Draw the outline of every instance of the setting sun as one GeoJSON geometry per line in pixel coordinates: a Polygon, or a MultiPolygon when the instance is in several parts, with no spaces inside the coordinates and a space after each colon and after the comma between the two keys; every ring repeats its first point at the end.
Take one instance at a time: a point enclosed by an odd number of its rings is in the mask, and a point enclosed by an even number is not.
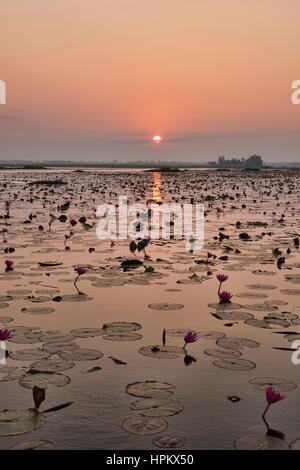
{"type": "Polygon", "coordinates": [[[159,144],[161,141],[162,140],[160,136],[157,135],[153,137],[153,142],[157,144],[159,144]]]}

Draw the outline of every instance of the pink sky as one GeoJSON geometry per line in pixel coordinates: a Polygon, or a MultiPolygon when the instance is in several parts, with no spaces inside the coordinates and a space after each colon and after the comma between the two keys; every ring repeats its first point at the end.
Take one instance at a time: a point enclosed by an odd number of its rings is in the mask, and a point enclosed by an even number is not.
{"type": "Polygon", "coordinates": [[[0,159],[134,160],[170,160],[205,161],[217,159],[218,155],[229,157],[247,157],[254,153],[260,154],[265,161],[299,161],[300,133],[300,106],[291,103],[291,82],[300,78],[300,0],[140,0],[2,0],[0,24],[0,79],[7,83],[7,105],[0,105],[0,159]],[[156,134],[163,136],[163,141],[157,146],[150,140],[156,134]]]}

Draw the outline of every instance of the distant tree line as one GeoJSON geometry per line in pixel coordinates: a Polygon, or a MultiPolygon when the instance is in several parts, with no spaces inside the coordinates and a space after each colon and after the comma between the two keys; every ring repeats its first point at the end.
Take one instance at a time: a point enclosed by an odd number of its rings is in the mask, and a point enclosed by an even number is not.
{"type": "Polygon", "coordinates": [[[219,156],[217,164],[218,169],[219,168],[262,168],[264,164],[262,159],[261,156],[255,155],[253,155],[246,159],[244,158],[237,158],[227,159],[226,160],[224,156],[219,156]]]}

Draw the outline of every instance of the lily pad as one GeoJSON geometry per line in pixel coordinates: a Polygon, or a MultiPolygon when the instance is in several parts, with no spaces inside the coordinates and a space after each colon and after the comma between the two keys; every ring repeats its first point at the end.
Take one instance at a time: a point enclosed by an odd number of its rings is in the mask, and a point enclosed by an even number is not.
{"type": "Polygon", "coordinates": [[[224,369],[239,371],[246,371],[252,369],[256,367],[256,365],[254,362],[244,359],[233,359],[229,360],[222,359],[215,361],[214,360],[213,364],[218,367],[224,369]]]}
{"type": "Polygon", "coordinates": [[[261,345],[259,343],[253,340],[245,338],[239,338],[231,337],[233,338],[226,337],[218,340],[217,340],[216,344],[221,347],[224,348],[232,350],[237,350],[239,351],[245,349],[243,348],[248,348],[253,349],[257,348],[261,345]]]}
{"type": "Polygon", "coordinates": [[[124,331],[110,330],[107,335],[103,336],[104,341],[105,340],[112,341],[136,341],[141,339],[144,337],[140,334],[136,333],[132,331],[124,331]]]}
{"type": "Polygon", "coordinates": [[[160,417],[171,416],[179,413],[185,408],[181,402],[170,399],[162,398],[144,398],[133,402],[130,406],[130,410],[138,411],[140,415],[148,417],[160,417]]]}
{"type": "Polygon", "coordinates": [[[13,319],[13,318],[8,316],[0,316],[0,323],[8,323],[14,320],[13,319]]]}
{"type": "Polygon", "coordinates": [[[268,387],[273,387],[277,391],[281,393],[293,390],[297,388],[297,385],[293,382],[287,379],[270,377],[257,377],[259,378],[254,378],[250,380],[249,379],[249,383],[255,385],[256,390],[264,390],[268,387]]]}
{"type": "Polygon", "coordinates": [[[144,418],[137,416],[133,416],[135,417],[130,417],[124,420],[122,424],[123,429],[130,433],[134,434],[143,435],[147,435],[156,434],[165,430],[169,426],[166,420],[162,418],[144,418]]]}
{"type": "Polygon", "coordinates": [[[45,359],[37,362],[31,365],[30,368],[31,370],[39,372],[60,372],[74,367],[75,365],[76,364],[70,361],[67,361],[56,358],[51,358],[53,359],[45,359]]]}
{"type": "Polygon", "coordinates": [[[145,381],[143,382],[135,382],[127,385],[126,392],[130,395],[143,398],[165,398],[173,395],[173,391],[176,387],[174,385],[167,383],[155,381],[145,381]]]}
{"type": "Polygon", "coordinates": [[[228,358],[237,357],[241,356],[241,353],[240,352],[236,350],[212,348],[213,349],[210,349],[204,350],[204,353],[210,356],[217,357],[225,359],[228,358]]]}
{"type": "Polygon", "coordinates": [[[149,304],[148,307],[149,308],[153,310],[162,310],[164,311],[179,310],[185,307],[184,306],[183,304],[171,303],[152,303],[154,304],[149,304]]]}
{"type": "Polygon", "coordinates": [[[234,441],[233,445],[236,449],[241,450],[288,450],[289,446],[284,440],[277,437],[266,435],[262,437],[257,436],[249,434],[251,435],[242,436],[234,441]]]}
{"type": "Polygon", "coordinates": [[[110,323],[105,323],[102,328],[106,331],[104,332],[119,331],[135,331],[141,329],[142,327],[139,323],[133,322],[112,322],[110,323]]]}
{"type": "Polygon", "coordinates": [[[8,449],[11,450],[23,450],[27,451],[42,450],[56,450],[56,444],[53,442],[49,440],[32,440],[28,441],[25,441],[15,444],[8,449]]]}
{"type": "Polygon", "coordinates": [[[8,355],[12,359],[23,361],[31,361],[39,359],[45,359],[49,357],[50,353],[40,348],[35,348],[37,349],[30,349],[18,350],[13,352],[8,355]]]}
{"type": "Polygon", "coordinates": [[[68,351],[63,351],[59,352],[60,357],[68,361],[79,361],[94,360],[99,359],[103,357],[103,353],[99,351],[91,349],[79,349],[81,348],[75,349],[68,351]]]}
{"type": "Polygon", "coordinates": [[[41,315],[53,313],[55,310],[54,308],[48,307],[43,307],[45,308],[39,307],[32,307],[28,308],[23,308],[21,309],[22,313],[26,313],[36,315],[41,315]]]}
{"type": "Polygon", "coordinates": [[[45,416],[38,412],[33,410],[4,410],[0,412],[0,436],[11,436],[18,435],[34,431],[40,428],[46,421],[45,416]]]}
{"type": "Polygon", "coordinates": [[[59,373],[47,372],[38,372],[36,373],[30,373],[26,375],[19,380],[19,384],[25,388],[31,389],[35,386],[44,389],[51,385],[58,387],[64,386],[70,383],[71,379],[67,376],[59,373]]]}
{"type": "Polygon", "coordinates": [[[170,359],[174,358],[179,357],[179,354],[184,354],[184,351],[182,347],[181,348],[177,346],[170,346],[156,345],[154,346],[146,346],[139,349],[138,352],[143,355],[146,356],[158,359],[170,359]]]}
{"type": "Polygon", "coordinates": [[[197,332],[196,333],[198,338],[200,338],[210,340],[217,340],[225,337],[225,334],[221,332],[213,331],[208,331],[202,330],[197,332]]]}
{"type": "Polygon", "coordinates": [[[171,436],[167,434],[165,434],[152,439],[153,444],[157,446],[162,448],[166,448],[170,449],[182,447],[185,443],[185,438],[181,436],[171,436]]]}
{"type": "Polygon", "coordinates": [[[85,338],[98,336],[102,336],[104,333],[104,331],[102,329],[98,328],[82,328],[78,329],[75,329],[70,331],[71,334],[78,338],[85,338]]]}

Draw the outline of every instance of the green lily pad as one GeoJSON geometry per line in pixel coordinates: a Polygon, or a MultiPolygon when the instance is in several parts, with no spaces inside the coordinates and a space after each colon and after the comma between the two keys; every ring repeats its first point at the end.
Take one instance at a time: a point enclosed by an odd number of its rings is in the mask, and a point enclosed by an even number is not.
{"type": "Polygon", "coordinates": [[[147,435],[156,434],[165,430],[169,426],[166,420],[162,418],[143,418],[138,416],[134,416],[128,418],[123,421],[122,426],[123,429],[130,433],[140,435],[147,435]]]}
{"type": "Polygon", "coordinates": [[[173,391],[176,387],[174,385],[167,383],[155,381],[145,381],[143,382],[135,382],[127,385],[126,392],[130,395],[143,398],[165,398],[173,395],[173,391]]]}
{"type": "Polygon", "coordinates": [[[34,431],[40,428],[46,421],[45,416],[38,412],[33,410],[4,410],[0,412],[0,436],[11,436],[18,435],[34,431]]]}

